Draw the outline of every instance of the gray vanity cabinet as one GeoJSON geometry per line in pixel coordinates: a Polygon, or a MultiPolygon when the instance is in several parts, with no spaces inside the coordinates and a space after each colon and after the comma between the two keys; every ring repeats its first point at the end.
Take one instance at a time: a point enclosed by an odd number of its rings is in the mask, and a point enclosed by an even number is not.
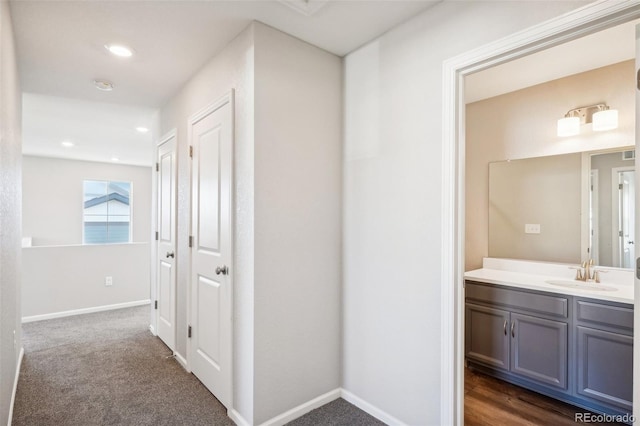
{"type": "Polygon", "coordinates": [[[509,371],[510,359],[510,340],[508,336],[510,320],[510,314],[508,311],[467,303],[465,315],[466,317],[465,338],[466,344],[466,357],[496,368],[509,371]]]}
{"type": "Polygon", "coordinates": [[[468,283],[466,289],[467,301],[466,305],[465,352],[467,360],[476,361],[486,366],[504,371],[539,384],[562,390],[567,390],[568,340],[568,327],[567,320],[561,320],[568,316],[568,307],[566,298],[538,294],[473,283],[468,283]]]}
{"type": "Polygon", "coordinates": [[[625,305],[604,303],[579,299],[575,301],[576,323],[577,327],[576,340],[577,392],[581,396],[602,404],[602,403],[630,411],[632,410],[633,388],[633,308],[625,305]]]}
{"type": "Polygon", "coordinates": [[[525,315],[512,313],[511,318],[513,329],[511,337],[511,372],[543,384],[563,389],[567,389],[568,343],[568,323],[525,315]]]}
{"type": "Polygon", "coordinates": [[[633,305],[538,291],[520,289],[504,286],[466,281],[465,292],[465,357],[470,367],[555,398],[601,413],[623,415],[632,412],[633,376],[633,305]]]}

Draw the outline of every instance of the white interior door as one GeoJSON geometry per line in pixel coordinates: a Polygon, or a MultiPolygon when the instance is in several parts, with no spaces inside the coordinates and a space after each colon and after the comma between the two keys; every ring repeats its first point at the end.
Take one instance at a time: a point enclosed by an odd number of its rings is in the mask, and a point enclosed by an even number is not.
{"type": "Polygon", "coordinates": [[[190,294],[190,325],[189,362],[192,371],[223,405],[230,409],[231,398],[232,304],[232,189],[233,116],[232,93],[197,115],[190,122],[190,141],[192,149],[192,244],[190,294]]]}
{"type": "Polygon", "coordinates": [[[635,170],[628,170],[618,172],[619,192],[619,225],[620,247],[620,266],[627,269],[632,268],[635,257],[635,217],[633,217],[633,213],[635,206],[635,170]]]}
{"type": "Polygon", "coordinates": [[[158,215],[157,248],[157,306],[157,315],[158,335],[170,349],[175,350],[176,328],[175,324],[176,310],[176,274],[175,261],[176,217],[176,137],[173,133],[162,141],[157,150],[157,211],[158,215]]]}

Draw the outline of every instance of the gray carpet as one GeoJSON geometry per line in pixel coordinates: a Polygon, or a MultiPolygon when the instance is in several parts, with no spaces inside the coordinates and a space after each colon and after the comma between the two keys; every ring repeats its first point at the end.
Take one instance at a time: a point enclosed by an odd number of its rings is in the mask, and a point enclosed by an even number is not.
{"type": "MultiPolygon", "coordinates": [[[[139,307],[30,323],[23,325],[23,341],[25,352],[17,390],[13,421],[13,426],[165,425],[169,426],[226,425],[234,424],[226,415],[226,410],[194,376],[188,373],[172,358],[170,350],[148,331],[148,306],[139,307]]],[[[343,400],[338,399],[288,424],[295,426],[324,425],[329,426],[359,426],[384,424],[343,400]]]]}
{"type": "Polygon", "coordinates": [[[287,424],[287,426],[315,426],[319,425],[326,426],[363,426],[386,425],[343,399],[338,399],[317,409],[287,424]]]}
{"type": "Polygon", "coordinates": [[[122,425],[234,425],[226,415],[226,410],[194,376],[189,374],[171,357],[171,351],[148,331],[148,306],[105,312],[25,324],[23,328],[25,353],[17,391],[13,426],[55,426],[122,425]]]}

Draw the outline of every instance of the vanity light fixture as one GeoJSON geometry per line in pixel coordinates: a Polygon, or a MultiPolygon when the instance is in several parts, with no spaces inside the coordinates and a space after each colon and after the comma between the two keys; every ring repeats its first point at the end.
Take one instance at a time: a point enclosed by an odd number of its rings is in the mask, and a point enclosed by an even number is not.
{"type": "Polygon", "coordinates": [[[579,134],[580,128],[580,117],[576,116],[570,116],[568,112],[564,118],[558,120],[557,125],[557,135],[560,137],[565,137],[574,136],[579,134]]]}
{"type": "Polygon", "coordinates": [[[560,137],[574,136],[579,134],[581,124],[585,124],[592,123],[592,130],[597,131],[611,130],[618,127],[618,111],[602,103],[593,105],[576,108],[571,110],[566,113],[564,118],[558,120],[557,127],[557,135],[560,137]]]}
{"type": "Polygon", "coordinates": [[[594,131],[603,131],[615,129],[618,127],[618,111],[614,109],[610,109],[606,105],[605,108],[593,114],[593,127],[592,127],[594,131]]]}

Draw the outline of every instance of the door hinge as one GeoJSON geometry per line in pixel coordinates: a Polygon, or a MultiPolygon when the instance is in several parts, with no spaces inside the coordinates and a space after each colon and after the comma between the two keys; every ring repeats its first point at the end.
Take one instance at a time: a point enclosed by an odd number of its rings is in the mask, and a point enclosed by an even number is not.
{"type": "Polygon", "coordinates": [[[622,190],[623,188],[623,184],[619,184],[618,187],[619,190],[622,190]]]}
{"type": "Polygon", "coordinates": [[[157,161],[155,165],[156,167],[156,171],[159,172],[159,164],[157,161]]]}
{"type": "Polygon", "coordinates": [[[159,233],[157,230],[155,233],[155,239],[156,241],[159,240],[159,233]]]}
{"type": "Polygon", "coordinates": [[[156,300],[155,299],[154,308],[155,309],[157,310],[158,308],[158,301],[156,300]]]}
{"type": "Polygon", "coordinates": [[[191,248],[193,245],[193,236],[189,236],[188,245],[191,248]]]}
{"type": "Polygon", "coordinates": [[[189,156],[192,157],[193,157],[193,146],[189,146],[189,156]]]}
{"type": "Polygon", "coordinates": [[[188,338],[191,338],[192,336],[192,327],[190,324],[188,327],[188,338]]]}

